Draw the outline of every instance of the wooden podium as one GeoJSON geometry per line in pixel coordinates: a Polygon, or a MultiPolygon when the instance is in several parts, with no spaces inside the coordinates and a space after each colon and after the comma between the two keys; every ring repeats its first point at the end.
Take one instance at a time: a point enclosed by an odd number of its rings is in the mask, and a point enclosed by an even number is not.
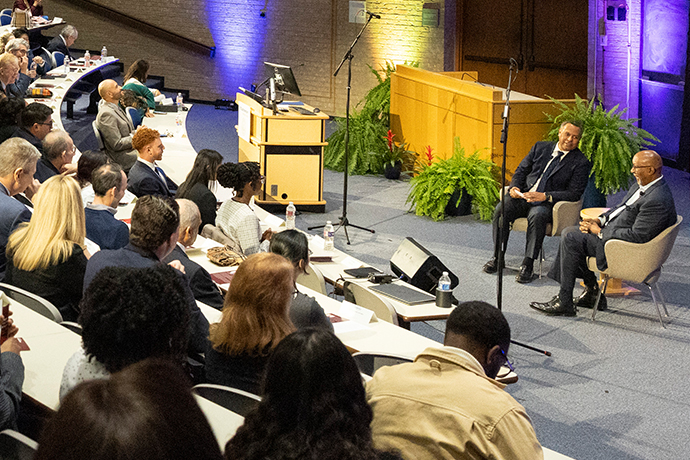
{"type": "MultiPolygon", "coordinates": [[[[262,173],[266,178],[263,188],[256,201],[263,206],[286,206],[291,201],[301,209],[325,213],[326,202],[323,198],[323,149],[325,145],[325,122],[329,117],[322,113],[311,115],[302,115],[293,111],[283,112],[274,115],[271,109],[264,107],[258,102],[242,93],[236,93],[238,111],[239,162],[254,161],[260,164],[262,173]]],[[[310,106],[303,105],[305,109],[314,110],[310,106]]]]}

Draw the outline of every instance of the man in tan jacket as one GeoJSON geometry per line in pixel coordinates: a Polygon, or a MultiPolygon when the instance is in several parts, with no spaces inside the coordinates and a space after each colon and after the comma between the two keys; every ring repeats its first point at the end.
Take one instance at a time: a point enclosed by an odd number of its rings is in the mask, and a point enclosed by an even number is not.
{"type": "Polygon", "coordinates": [[[440,348],[428,348],[411,363],[380,368],[367,385],[367,398],[373,410],[372,430],[375,447],[387,450],[398,449],[405,459],[543,459],[543,453],[529,418],[522,406],[503,390],[504,385],[494,380],[500,368],[507,360],[506,355],[510,342],[510,327],[501,312],[485,302],[473,301],[462,303],[454,309],[447,322],[444,346],[440,348]]]}

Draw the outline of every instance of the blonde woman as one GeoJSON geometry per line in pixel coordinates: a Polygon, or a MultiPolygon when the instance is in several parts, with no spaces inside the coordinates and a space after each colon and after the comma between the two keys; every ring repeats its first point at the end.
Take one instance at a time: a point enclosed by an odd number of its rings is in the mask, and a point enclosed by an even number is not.
{"type": "Polygon", "coordinates": [[[206,354],[206,375],[209,382],[233,387],[256,394],[260,392],[260,383],[269,355],[282,339],[295,330],[288,314],[294,288],[292,264],[284,257],[271,253],[260,253],[248,257],[239,267],[233,278],[226,296],[220,322],[210,326],[210,338],[211,346],[206,354]]]}
{"type": "Polygon", "coordinates": [[[78,314],[77,308],[82,296],[84,273],[89,255],[84,246],[85,234],[85,223],[84,210],[79,185],[73,178],[57,174],[43,183],[34,198],[34,213],[29,223],[22,224],[10,235],[7,247],[8,264],[4,282],[36,294],[51,302],[62,314],[63,320],[76,321],[78,314]]]}

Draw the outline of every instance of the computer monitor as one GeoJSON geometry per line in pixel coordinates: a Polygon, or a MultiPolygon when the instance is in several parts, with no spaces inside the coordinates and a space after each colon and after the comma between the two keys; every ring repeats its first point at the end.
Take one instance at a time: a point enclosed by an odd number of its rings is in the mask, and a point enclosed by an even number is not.
{"type": "Polygon", "coordinates": [[[297,96],[301,96],[301,93],[298,87],[292,71],[290,67],[285,65],[264,62],[266,68],[268,73],[268,78],[272,78],[275,83],[275,90],[280,92],[292,94],[297,96]]]}

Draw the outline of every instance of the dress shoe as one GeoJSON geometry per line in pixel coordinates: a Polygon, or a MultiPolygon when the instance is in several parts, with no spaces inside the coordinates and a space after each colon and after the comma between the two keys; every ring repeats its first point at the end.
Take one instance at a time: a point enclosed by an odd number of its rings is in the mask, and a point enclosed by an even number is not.
{"type": "Polygon", "coordinates": [[[521,265],[518,272],[516,276],[516,282],[525,284],[532,282],[533,278],[533,268],[529,267],[526,265],[521,265]]]}
{"type": "MultiPolygon", "coordinates": [[[[573,299],[575,307],[587,308],[591,309],[594,307],[599,289],[598,287],[591,288],[587,286],[580,296],[573,299]]],[[[602,311],[607,309],[607,301],[605,296],[602,292],[600,299],[598,307],[598,311],[602,311]]]]}
{"type": "Polygon", "coordinates": [[[573,306],[567,307],[562,304],[559,296],[554,296],[550,301],[541,303],[539,302],[531,302],[530,307],[543,312],[549,315],[556,316],[576,316],[577,309],[573,306]]]}
{"type": "Polygon", "coordinates": [[[485,273],[492,274],[496,273],[498,269],[498,260],[496,257],[492,257],[488,262],[486,262],[482,269],[485,273]]]}

